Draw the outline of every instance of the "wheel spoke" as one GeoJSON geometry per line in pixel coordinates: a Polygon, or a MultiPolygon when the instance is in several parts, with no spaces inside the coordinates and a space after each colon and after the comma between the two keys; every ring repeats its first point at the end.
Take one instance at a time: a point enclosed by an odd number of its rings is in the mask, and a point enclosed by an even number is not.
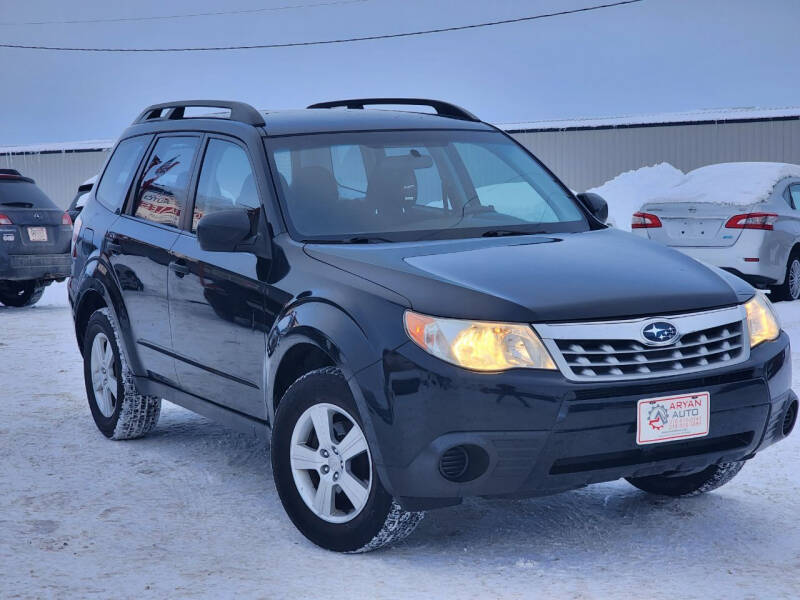
{"type": "Polygon", "coordinates": [[[334,507],[333,502],[334,498],[332,482],[324,478],[320,480],[313,502],[313,508],[320,516],[330,517],[333,513],[334,507]]]}
{"type": "Polygon", "coordinates": [[[290,455],[291,465],[293,469],[306,470],[317,470],[322,464],[326,462],[318,452],[304,445],[298,445],[296,444],[291,446],[290,455]]]}
{"type": "Polygon", "coordinates": [[[339,486],[351,502],[356,511],[360,510],[366,502],[368,494],[368,489],[361,482],[348,472],[344,470],[338,482],[339,486]]]}
{"type": "Polygon", "coordinates": [[[331,416],[329,410],[325,406],[317,405],[312,408],[310,414],[313,424],[314,430],[316,434],[320,447],[329,447],[331,444],[331,416]]]}
{"type": "Polygon", "coordinates": [[[110,391],[107,386],[104,386],[102,392],[102,399],[103,405],[101,411],[104,415],[108,416],[111,412],[111,408],[112,404],[110,396],[110,391]]]}
{"type": "Polygon", "coordinates": [[[107,374],[107,378],[108,386],[110,392],[113,398],[117,397],[118,386],[118,382],[116,378],[110,370],[107,374]]]}
{"type": "Polygon", "coordinates": [[[105,344],[103,362],[105,368],[110,370],[112,366],[113,360],[113,350],[110,342],[106,339],[105,344]]]}
{"type": "Polygon", "coordinates": [[[364,452],[367,450],[367,442],[360,428],[353,426],[338,446],[339,453],[343,460],[347,461],[364,452]]]}

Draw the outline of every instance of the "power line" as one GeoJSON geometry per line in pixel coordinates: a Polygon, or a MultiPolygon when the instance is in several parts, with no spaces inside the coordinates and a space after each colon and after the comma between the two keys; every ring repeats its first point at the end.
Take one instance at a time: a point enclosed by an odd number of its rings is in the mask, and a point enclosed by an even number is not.
{"type": "Polygon", "coordinates": [[[0,43],[0,48],[79,52],[128,53],[206,52],[215,51],[281,48],[327,45],[417,36],[474,29],[535,20],[559,16],[592,11],[637,3],[645,0],[624,0],[616,2],[600,5],[523,17],[481,23],[408,32],[326,40],[265,44],[226,46],[170,48],[91,48],[14,44],[0,43]]]}
{"type": "Polygon", "coordinates": [[[303,4],[297,4],[263,8],[191,13],[166,15],[131,17],[100,18],[94,19],[37,21],[19,22],[0,22],[0,26],[49,25],[61,25],[128,22],[165,20],[213,16],[240,15],[308,8],[312,8],[348,4],[368,2],[370,0],[330,0],[322,2],[303,4]]]}

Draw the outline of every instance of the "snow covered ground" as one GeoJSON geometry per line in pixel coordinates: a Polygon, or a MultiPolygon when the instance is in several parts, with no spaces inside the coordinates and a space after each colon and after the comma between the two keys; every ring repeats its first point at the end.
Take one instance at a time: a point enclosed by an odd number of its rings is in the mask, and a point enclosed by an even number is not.
{"type": "MultiPolygon", "coordinates": [[[[75,343],[63,285],[49,287],[41,304],[29,309],[0,309],[0,598],[347,598],[351,599],[446,598],[796,598],[800,579],[800,524],[798,518],[800,434],[757,455],[730,484],[706,496],[680,500],[650,497],[619,481],[545,498],[513,501],[474,499],[457,507],[430,512],[413,536],[403,545],[366,555],[344,556],[322,551],[305,540],[285,517],[272,482],[266,443],[236,433],[167,403],[157,430],[142,440],[110,443],[95,429],[86,404],[80,358],[75,343]]],[[[777,305],[784,325],[800,346],[800,303],[777,305]]],[[[796,390],[800,381],[800,353],[794,353],[796,390]]]]}

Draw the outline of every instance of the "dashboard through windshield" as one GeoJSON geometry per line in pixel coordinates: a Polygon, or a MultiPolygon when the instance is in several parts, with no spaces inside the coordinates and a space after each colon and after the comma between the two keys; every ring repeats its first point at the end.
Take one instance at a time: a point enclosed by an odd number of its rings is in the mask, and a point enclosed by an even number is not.
{"type": "Polygon", "coordinates": [[[519,146],[499,132],[450,130],[413,130],[334,133],[268,138],[267,145],[279,183],[282,208],[294,237],[299,240],[342,242],[390,241],[583,231],[589,229],[588,222],[570,194],[547,170],[519,146]]]}

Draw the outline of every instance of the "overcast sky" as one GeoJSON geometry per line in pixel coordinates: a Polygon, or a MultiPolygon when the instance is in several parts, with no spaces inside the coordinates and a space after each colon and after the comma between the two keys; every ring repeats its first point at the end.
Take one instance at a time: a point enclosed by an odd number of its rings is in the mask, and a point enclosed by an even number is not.
{"type": "MultiPolygon", "coordinates": [[[[182,98],[242,99],[260,108],[292,108],[323,100],[357,96],[416,96],[440,98],[459,103],[489,122],[507,122],[590,116],[604,116],[746,106],[775,107],[800,106],[800,80],[796,77],[800,63],[800,0],[645,0],[638,4],[529,22],[425,36],[314,47],[201,53],[143,54],[97,54],[1,49],[0,145],[116,137],[146,104],[182,98]]],[[[332,0],[140,0],[136,2],[25,0],[0,0],[0,38],[5,43],[117,47],[172,47],[293,42],[392,33],[497,20],[605,3],[610,0],[372,0],[236,15],[104,23],[20,25],[27,21],[147,17],[214,11],[315,4],[332,0]]]]}

